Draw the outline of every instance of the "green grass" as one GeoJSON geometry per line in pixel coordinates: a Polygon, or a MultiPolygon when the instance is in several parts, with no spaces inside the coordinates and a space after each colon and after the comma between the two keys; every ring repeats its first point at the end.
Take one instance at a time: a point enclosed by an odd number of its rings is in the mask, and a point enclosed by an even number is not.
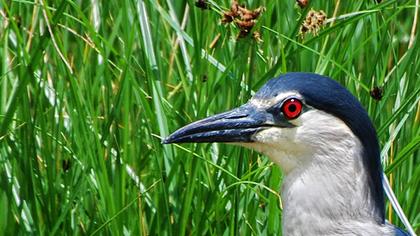
{"type": "MultiPolygon", "coordinates": [[[[255,152],[232,146],[212,144],[162,145],[160,140],[179,127],[197,119],[235,107],[247,101],[256,90],[270,78],[289,71],[311,71],[330,76],[346,86],[362,103],[368,111],[378,131],[384,162],[384,170],[392,181],[392,186],[415,231],[420,233],[420,101],[420,48],[418,33],[412,34],[413,26],[419,31],[419,22],[414,23],[415,1],[386,0],[379,4],[373,1],[313,1],[305,11],[295,6],[295,1],[240,1],[252,9],[262,5],[266,8],[253,29],[260,32],[263,42],[257,43],[250,37],[237,40],[239,30],[235,25],[220,25],[221,12],[230,7],[230,1],[210,1],[213,9],[204,11],[194,6],[194,1],[159,1],[149,0],[127,1],[50,1],[0,0],[0,7],[0,177],[0,233],[6,235],[28,234],[69,235],[89,234],[110,235],[278,235],[281,231],[281,208],[279,192],[282,178],[282,172],[266,158],[255,152]],[[349,15],[327,25],[316,35],[298,36],[300,24],[309,8],[326,11],[327,17],[349,15]],[[368,91],[375,86],[384,87],[384,96],[379,102],[371,98],[368,91]],[[208,47],[219,33],[220,37],[214,48],[208,47]],[[410,36],[414,37],[410,46],[410,36]]],[[[387,219],[402,226],[393,211],[387,213],[387,219]]]]}

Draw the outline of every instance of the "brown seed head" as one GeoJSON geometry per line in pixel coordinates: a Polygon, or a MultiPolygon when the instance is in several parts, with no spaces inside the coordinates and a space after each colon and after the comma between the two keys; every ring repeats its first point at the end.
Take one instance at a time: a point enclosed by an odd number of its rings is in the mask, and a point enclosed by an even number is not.
{"type": "Polygon", "coordinates": [[[382,99],[384,91],[383,87],[375,86],[370,92],[371,97],[376,100],[378,101],[382,99]]]}
{"type": "Polygon", "coordinates": [[[210,9],[210,6],[208,2],[206,1],[208,0],[198,0],[195,2],[195,6],[201,9],[205,10],[210,9]]]}
{"type": "Polygon", "coordinates": [[[300,33],[303,36],[307,33],[309,32],[315,35],[316,35],[323,26],[325,21],[327,18],[325,12],[321,10],[319,12],[314,10],[310,10],[307,15],[301,26],[300,33]]]}
{"type": "Polygon", "coordinates": [[[236,0],[232,0],[231,6],[230,10],[223,13],[222,22],[224,24],[235,22],[235,24],[239,27],[240,31],[240,33],[238,37],[244,37],[249,34],[252,28],[256,23],[257,18],[258,18],[265,9],[264,7],[260,7],[253,10],[248,9],[244,6],[239,5],[238,1],[236,0]]]}
{"type": "Polygon", "coordinates": [[[308,5],[309,1],[310,0],[296,0],[296,4],[297,3],[299,7],[303,9],[304,8],[308,5]]]}

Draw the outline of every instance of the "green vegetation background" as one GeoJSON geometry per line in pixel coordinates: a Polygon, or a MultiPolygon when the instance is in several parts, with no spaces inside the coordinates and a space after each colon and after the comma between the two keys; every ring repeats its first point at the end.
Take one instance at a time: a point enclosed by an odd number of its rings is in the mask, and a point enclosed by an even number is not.
{"type": "MultiPolygon", "coordinates": [[[[293,0],[269,1],[248,0],[239,2],[251,9],[264,6],[266,10],[257,20],[253,30],[259,32],[262,41],[258,42],[251,36],[238,39],[239,28],[235,24],[221,25],[222,12],[230,8],[230,1],[209,1],[210,10],[196,8],[193,0],[82,1],[70,0],[0,0],[0,234],[73,235],[98,234],[111,235],[278,235],[281,231],[281,206],[279,193],[282,176],[281,171],[263,156],[249,150],[227,145],[161,145],[161,139],[179,127],[195,120],[243,104],[263,84],[270,78],[289,71],[308,71],[330,76],[346,86],[363,103],[378,130],[386,174],[392,179],[392,186],[413,227],[420,232],[420,161],[419,157],[420,135],[420,76],[419,27],[414,0],[354,1],[311,1],[309,6],[301,10],[293,0]],[[316,34],[299,35],[300,25],[310,8],[324,11],[330,21],[316,34]],[[376,86],[383,89],[383,97],[379,101],[372,98],[369,91],[376,86]]],[[[395,214],[388,209],[387,219],[401,226],[395,214]]]]}

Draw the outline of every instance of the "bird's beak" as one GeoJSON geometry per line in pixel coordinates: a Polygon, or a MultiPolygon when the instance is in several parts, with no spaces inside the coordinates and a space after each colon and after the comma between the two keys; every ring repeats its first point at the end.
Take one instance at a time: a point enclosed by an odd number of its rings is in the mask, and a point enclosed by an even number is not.
{"type": "Polygon", "coordinates": [[[266,127],[274,126],[271,115],[263,110],[259,110],[248,104],[246,104],[238,108],[200,120],[185,126],[179,129],[173,133],[163,141],[164,144],[177,143],[200,143],[207,142],[205,143],[218,142],[253,142],[253,135],[266,127]]]}

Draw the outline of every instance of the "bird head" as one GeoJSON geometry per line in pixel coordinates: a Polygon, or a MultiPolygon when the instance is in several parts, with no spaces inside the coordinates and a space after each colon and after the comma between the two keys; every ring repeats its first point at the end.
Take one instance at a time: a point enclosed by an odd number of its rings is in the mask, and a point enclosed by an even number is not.
{"type": "Polygon", "coordinates": [[[372,194],[377,202],[379,210],[383,208],[383,198],[381,182],[381,168],[378,143],[375,130],[369,118],[367,113],[355,97],[346,89],[334,80],[324,76],[308,73],[289,73],[268,81],[246,104],[235,109],[200,120],[187,125],[176,131],[164,140],[163,143],[209,143],[213,142],[232,143],[254,149],[266,155],[283,169],[286,174],[308,163],[317,164],[338,162],[341,155],[333,153],[345,152],[347,150],[360,150],[362,159],[362,168],[366,171],[368,178],[368,184],[372,189],[372,194]],[[328,153],[332,155],[322,155],[328,153]]]}

